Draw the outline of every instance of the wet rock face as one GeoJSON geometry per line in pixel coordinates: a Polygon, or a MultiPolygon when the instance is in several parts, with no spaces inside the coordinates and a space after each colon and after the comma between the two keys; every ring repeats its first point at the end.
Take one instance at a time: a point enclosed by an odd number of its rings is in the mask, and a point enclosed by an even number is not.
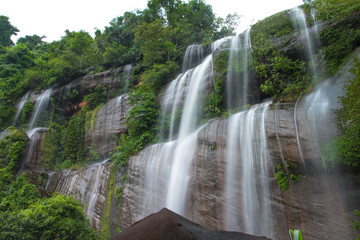
{"type": "Polygon", "coordinates": [[[58,192],[63,195],[73,195],[74,199],[82,203],[86,208],[85,212],[88,216],[91,224],[94,229],[99,230],[101,225],[100,219],[104,206],[110,172],[111,165],[107,160],[101,163],[96,163],[79,170],[66,170],[55,173],[50,173],[46,189],[50,193],[58,192]]]}
{"type": "MultiPolygon", "coordinates": [[[[266,126],[267,146],[269,153],[267,168],[270,199],[270,218],[273,223],[271,233],[267,237],[275,239],[288,239],[288,229],[301,229],[305,239],[351,239],[355,237],[350,220],[351,211],[347,207],[343,199],[348,197],[341,194],[349,194],[349,189],[343,193],[341,176],[337,174],[326,174],[322,168],[318,155],[318,146],[313,144],[313,129],[308,123],[307,109],[305,105],[305,100],[301,100],[297,103],[291,103],[273,104],[266,114],[266,126]],[[289,182],[289,188],[285,191],[281,191],[275,178],[274,166],[284,160],[294,164],[294,173],[300,176],[300,182],[296,183],[289,182]]],[[[225,183],[226,163],[225,152],[228,133],[226,120],[214,119],[198,133],[197,150],[192,163],[192,171],[189,182],[185,217],[197,223],[206,228],[221,230],[225,229],[225,183]]],[[[125,229],[144,217],[161,209],[160,205],[165,206],[167,183],[169,179],[168,169],[172,162],[168,159],[158,162],[153,167],[160,166],[157,176],[152,179],[146,179],[146,171],[150,171],[147,164],[156,163],[149,160],[150,156],[160,156],[167,144],[159,144],[145,149],[129,161],[122,200],[122,213],[121,228],[125,229]],[[147,204],[143,201],[150,195],[154,195],[156,204],[147,204]],[[148,182],[153,180],[161,187],[147,190],[148,182]],[[147,208],[145,212],[143,208],[147,208]]],[[[238,216],[242,216],[243,209],[240,205],[231,210],[238,216]]],[[[234,193],[241,198],[242,194],[241,189],[233,189],[234,193]]],[[[241,174],[240,168],[237,173],[241,174]]]]}
{"type": "Polygon", "coordinates": [[[43,136],[47,131],[47,129],[45,128],[37,128],[32,130],[32,132],[29,136],[30,140],[26,150],[26,153],[24,159],[23,165],[22,169],[29,169],[33,171],[39,171],[41,168],[41,161],[40,163],[41,155],[41,148],[42,144],[43,136]]]}
{"type": "MultiPolygon", "coordinates": [[[[126,88],[127,82],[130,78],[130,74],[126,73],[126,66],[111,70],[109,70],[95,74],[88,74],[67,84],[67,85],[60,87],[54,87],[52,92],[51,97],[61,99],[68,94],[69,96],[75,89],[79,94],[78,98],[79,102],[75,103],[75,105],[81,102],[81,101],[85,95],[90,93],[93,90],[99,85],[108,89],[107,93],[109,95],[115,91],[126,88]]],[[[39,92],[31,92],[28,99],[33,102],[36,102],[39,98],[46,90],[39,92]]]]}
{"type": "Polygon", "coordinates": [[[125,124],[126,117],[128,113],[131,108],[128,103],[128,95],[123,95],[118,97],[111,100],[105,105],[96,113],[95,122],[93,126],[89,126],[85,136],[85,143],[87,147],[98,152],[100,156],[105,156],[114,149],[116,143],[120,135],[127,132],[128,128],[125,124]]]}

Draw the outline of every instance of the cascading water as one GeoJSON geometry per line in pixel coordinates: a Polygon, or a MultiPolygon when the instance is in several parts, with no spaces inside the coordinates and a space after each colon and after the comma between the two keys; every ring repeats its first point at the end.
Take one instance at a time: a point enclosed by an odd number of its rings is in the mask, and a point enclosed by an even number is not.
{"type": "Polygon", "coordinates": [[[142,158],[145,160],[146,166],[144,169],[146,171],[139,173],[145,176],[144,186],[140,189],[145,189],[146,193],[143,194],[141,208],[140,216],[147,216],[162,209],[165,206],[166,192],[168,188],[168,181],[172,156],[173,158],[174,149],[176,145],[176,141],[172,141],[162,144],[156,144],[151,146],[146,149],[142,158]]]}
{"type": "Polygon", "coordinates": [[[129,64],[125,66],[124,69],[124,80],[125,82],[124,91],[127,91],[129,87],[130,83],[129,80],[130,82],[131,76],[131,72],[133,68],[134,67],[130,64],[129,64]]]}
{"type": "Polygon", "coordinates": [[[96,163],[79,170],[66,170],[49,175],[47,186],[46,190],[50,192],[58,192],[64,195],[73,195],[75,200],[79,201],[87,207],[85,211],[89,218],[91,225],[98,230],[100,229],[100,218],[103,208],[105,200],[106,189],[110,172],[109,158],[100,163],[96,163]]]}
{"type": "Polygon", "coordinates": [[[6,132],[4,131],[5,132],[1,132],[0,135],[0,141],[3,140],[4,136],[5,137],[6,132]]]}
{"type": "Polygon", "coordinates": [[[202,61],[204,56],[204,52],[203,48],[201,44],[196,44],[188,46],[185,52],[184,57],[182,69],[182,72],[184,72],[191,68],[195,67],[197,65],[202,61]]]}
{"type": "Polygon", "coordinates": [[[303,43],[305,50],[306,57],[310,66],[309,66],[312,73],[312,76],[315,77],[316,82],[317,80],[317,72],[316,65],[314,57],[314,53],[313,48],[314,44],[311,37],[310,38],[309,30],[307,26],[306,16],[305,15],[303,11],[303,10],[298,7],[294,7],[290,13],[290,14],[295,26],[305,35],[305,39],[303,39],[303,43]]]}
{"type": "Polygon", "coordinates": [[[185,101],[180,125],[179,134],[175,151],[174,158],[171,169],[170,178],[166,202],[166,207],[180,214],[184,214],[185,206],[185,202],[187,191],[187,186],[190,176],[189,172],[195,150],[195,144],[197,133],[190,134],[197,128],[198,109],[199,99],[201,91],[206,83],[209,72],[212,73],[212,56],[210,55],[195,69],[191,76],[190,84],[185,101]]]}
{"type": "Polygon", "coordinates": [[[195,152],[196,152],[197,140],[197,135],[200,129],[194,133],[187,136],[178,141],[174,152],[173,161],[171,166],[170,179],[167,193],[166,202],[165,206],[169,209],[181,215],[185,215],[188,185],[191,179],[190,171],[195,152]]]}
{"type": "Polygon", "coordinates": [[[199,115],[200,97],[201,93],[208,81],[206,81],[209,76],[212,79],[212,55],[207,56],[203,62],[193,71],[190,82],[189,87],[185,101],[181,120],[180,124],[179,135],[178,140],[184,138],[193,132],[198,127],[199,115]]]}
{"type": "Polygon", "coordinates": [[[316,15],[317,13],[315,8],[312,8],[311,11],[311,16],[313,20],[314,24],[314,28],[316,36],[317,39],[321,39],[320,38],[319,28],[316,21],[316,15]]]}
{"type": "Polygon", "coordinates": [[[21,99],[19,104],[18,107],[16,114],[14,118],[14,120],[12,124],[13,126],[17,126],[16,125],[19,119],[20,115],[21,114],[26,101],[27,101],[28,97],[30,92],[27,92],[21,99]]]}
{"type": "MultiPolygon", "coordinates": [[[[179,75],[176,79],[172,81],[166,90],[161,104],[162,115],[161,124],[161,129],[164,130],[168,127],[165,124],[167,120],[166,117],[169,112],[170,114],[170,119],[168,135],[162,137],[165,139],[169,139],[169,141],[174,139],[176,124],[178,119],[176,119],[177,115],[177,111],[180,109],[180,105],[183,105],[183,98],[185,94],[185,89],[187,84],[190,79],[191,74],[192,70],[188,70],[188,71],[184,73],[179,75]]],[[[167,131],[164,132],[167,133],[167,131]]]]}
{"type": "MultiPolygon", "coordinates": [[[[141,202],[136,210],[136,220],[138,220],[165,207],[185,216],[187,190],[191,177],[190,171],[196,148],[197,134],[196,130],[199,126],[199,116],[202,109],[198,108],[201,104],[201,97],[212,82],[212,56],[210,55],[196,68],[189,70],[185,73],[180,75],[170,83],[165,93],[161,104],[163,110],[171,113],[172,117],[171,129],[175,124],[175,120],[174,113],[180,108],[179,105],[183,105],[183,108],[177,140],[154,145],[145,149],[141,155],[135,158],[145,159],[146,165],[144,168],[137,168],[137,172],[132,172],[132,176],[137,175],[144,176],[143,188],[141,188],[141,202]]],[[[176,134],[170,133],[170,139],[176,134]]],[[[125,189],[125,194],[129,190],[125,189]]]]}
{"type": "Polygon", "coordinates": [[[228,109],[234,108],[238,108],[248,104],[248,90],[249,84],[248,59],[251,46],[250,33],[250,29],[247,29],[244,33],[236,36],[232,39],[231,44],[230,55],[228,65],[227,77],[226,84],[226,104],[228,109]]]}
{"type": "Polygon", "coordinates": [[[41,146],[43,137],[43,133],[47,132],[47,128],[33,128],[27,132],[27,134],[30,140],[26,150],[26,154],[22,165],[21,170],[23,170],[27,168],[31,169],[32,171],[36,171],[40,170],[41,166],[40,160],[41,156],[41,146]]]}
{"type": "Polygon", "coordinates": [[[30,119],[30,121],[28,125],[28,130],[30,130],[37,126],[39,117],[44,113],[48,106],[50,101],[50,99],[52,92],[52,88],[48,88],[43,94],[41,94],[36,103],[30,119]]]}
{"type": "Polygon", "coordinates": [[[241,231],[253,234],[270,236],[272,228],[269,191],[268,165],[269,161],[265,128],[265,118],[270,102],[265,104],[255,105],[248,111],[241,112],[234,115],[228,120],[228,134],[226,152],[225,193],[225,229],[231,231],[241,231]]]}

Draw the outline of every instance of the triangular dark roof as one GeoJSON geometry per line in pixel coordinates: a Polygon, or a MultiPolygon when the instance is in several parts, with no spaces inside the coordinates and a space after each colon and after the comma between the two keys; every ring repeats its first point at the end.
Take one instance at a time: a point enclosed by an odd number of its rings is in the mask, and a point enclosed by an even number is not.
{"type": "Polygon", "coordinates": [[[108,240],[226,240],[265,240],[269,238],[252,236],[244,233],[209,230],[205,229],[199,225],[167,209],[165,208],[156,213],[152,214],[145,218],[137,222],[128,229],[124,230],[123,232],[112,237],[108,240]]]}

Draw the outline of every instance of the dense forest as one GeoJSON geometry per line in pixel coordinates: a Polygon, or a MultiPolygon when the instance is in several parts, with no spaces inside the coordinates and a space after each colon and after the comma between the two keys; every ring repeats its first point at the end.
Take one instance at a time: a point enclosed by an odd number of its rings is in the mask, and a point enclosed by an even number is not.
{"type": "MultiPolygon", "coordinates": [[[[215,16],[211,6],[202,0],[191,0],[186,3],[180,0],[149,0],[145,10],[125,13],[121,16],[113,19],[104,30],[96,30],[94,39],[86,31],[72,32],[67,30],[60,40],[49,43],[43,41],[45,37],[36,35],[19,38],[15,44],[10,38],[20,31],[7,16],[0,16],[0,128],[3,132],[0,145],[0,239],[98,239],[98,235],[91,227],[83,211],[83,206],[71,198],[57,194],[50,195],[43,189],[44,177],[40,174],[35,177],[25,173],[18,175],[29,138],[25,133],[31,125],[31,117],[35,104],[30,99],[26,100],[20,116],[16,116],[17,105],[23,96],[30,92],[39,93],[47,89],[64,86],[87,75],[110,71],[129,64],[133,66],[130,80],[123,86],[115,90],[100,84],[84,93],[74,90],[66,95],[51,97],[49,112],[37,121],[47,128],[41,160],[44,170],[55,171],[63,169],[80,168],[99,159],[99,153],[85,146],[84,139],[86,128],[92,125],[97,112],[108,100],[122,93],[128,93],[131,108],[126,119],[127,133],[120,136],[116,147],[110,154],[112,161],[121,166],[126,166],[128,159],[150,144],[163,140],[159,127],[159,95],[163,89],[181,71],[186,47],[192,44],[200,44],[209,52],[213,41],[229,36],[233,36],[241,17],[231,13],[224,19],[215,16]],[[77,103],[86,103],[82,108],[72,112],[67,110],[77,103]]],[[[360,44],[359,14],[360,2],[353,0],[316,0],[300,6],[309,17],[314,8],[317,12],[317,21],[324,23],[318,33],[321,46],[316,46],[315,60],[316,64],[316,75],[308,63],[310,59],[306,56],[301,57],[285,48],[296,30],[287,11],[278,13],[251,26],[252,58],[249,67],[256,77],[257,98],[254,102],[270,98],[276,101],[290,101],[310,92],[316,84],[336,73],[343,62],[360,44]]],[[[356,77],[344,87],[345,95],[339,99],[340,107],[335,113],[338,125],[338,137],[323,147],[323,166],[329,171],[338,166],[355,171],[360,170],[360,102],[358,96],[360,89],[360,62],[352,72],[356,77]]],[[[246,106],[227,107],[224,98],[229,52],[223,51],[214,60],[215,78],[213,91],[204,101],[202,123],[216,117],[225,118],[232,113],[250,107],[246,106]]],[[[315,19],[309,18],[309,28],[315,24],[315,19]]],[[[354,227],[360,229],[359,222],[354,219],[354,227]]],[[[284,181],[281,176],[278,181],[284,181]]]]}

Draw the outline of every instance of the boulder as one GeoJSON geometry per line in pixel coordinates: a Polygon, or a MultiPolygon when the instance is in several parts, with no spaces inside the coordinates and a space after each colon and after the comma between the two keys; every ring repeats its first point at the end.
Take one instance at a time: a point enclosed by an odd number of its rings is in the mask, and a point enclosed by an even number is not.
{"type": "Polygon", "coordinates": [[[121,233],[110,238],[110,240],[157,240],[161,239],[182,240],[218,240],[222,239],[233,240],[252,240],[269,239],[265,237],[252,236],[244,233],[220,231],[206,229],[195,223],[165,208],[137,222],[132,226],[121,233]]]}

